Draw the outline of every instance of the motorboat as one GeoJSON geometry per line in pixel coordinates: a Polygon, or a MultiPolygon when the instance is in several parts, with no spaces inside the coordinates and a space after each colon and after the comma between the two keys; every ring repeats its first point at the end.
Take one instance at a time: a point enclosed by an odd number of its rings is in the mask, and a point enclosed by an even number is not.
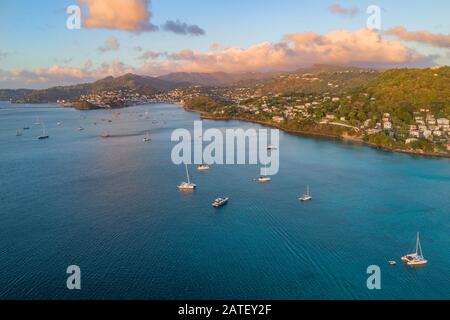
{"type": "Polygon", "coordinates": [[[197,167],[198,172],[199,171],[207,171],[211,168],[207,165],[203,164],[197,167]]]}
{"type": "Polygon", "coordinates": [[[213,202],[212,206],[216,208],[219,208],[227,204],[229,200],[229,198],[218,198],[213,202]]]}

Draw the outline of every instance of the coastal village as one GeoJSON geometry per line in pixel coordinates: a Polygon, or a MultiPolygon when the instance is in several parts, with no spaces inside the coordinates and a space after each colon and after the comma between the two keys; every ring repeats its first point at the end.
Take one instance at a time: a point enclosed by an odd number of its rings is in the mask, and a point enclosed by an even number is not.
{"type": "Polygon", "coordinates": [[[183,105],[187,109],[201,112],[213,118],[236,118],[275,125],[283,129],[301,128],[306,125],[307,129],[315,128],[312,133],[323,132],[339,136],[346,135],[372,144],[413,151],[426,150],[427,153],[450,153],[450,115],[433,112],[432,108],[426,106],[403,117],[398,116],[395,109],[379,111],[377,98],[369,92],[361,91],[342,90],[349,84],[342,80],[349,76],[362,76],[373,77],[373,70],[368,69],[358,71],[350,70],[336,72],[332,77],[319,74],[304,74],[280,75],[270,83],[264,82],[243,83],[225,87],[188,86],[167,91],[160,91],[147,95],[131,89],[98,92],[84,95],[72,100],[57,100],[64,107],[79,107],[82,103],[80,109],[103,108],[116,108],[153,103],[167,103],[183,105]],[[285,90],[285,86],[293,84],[300,86],[312,87],[316,89],[315,93],[299,90],[285,90]],[[206,100],[211,103],[202,103],[206,100]]]}

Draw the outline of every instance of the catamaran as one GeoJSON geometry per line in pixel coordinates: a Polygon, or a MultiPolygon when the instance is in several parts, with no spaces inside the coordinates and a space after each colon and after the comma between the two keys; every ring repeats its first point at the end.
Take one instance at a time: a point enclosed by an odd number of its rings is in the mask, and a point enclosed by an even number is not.
{"type": "Polygon", "coordinates": [[[44,122],[42,122],[42,125],[43,131],[41,136],[38,136],[38,140],[42,140],[50,138],[49,137],[48,133],[45,126],[44,122]]]}
{"type": "Polygon", "coordinates": [[[229,200],[229,198],[218,198],[213,202],[212,206],[216,208],[222,207],[223,206],[227,204],[229,200]]]}
{"type": "Polygon", "coordinates": [[[271,182],[273,180],[269,177],[268,177],[266,173],[267,173],[267,167],[264,167],[264,175],[259,177],[257,180],[258,182],[263,183],[271,182]]]}
{"type": "Polygon", "coordinates": [[[186,173],[188,182],[182,182],[178,187],[179,190],[182,191],[192,191],[196,189],[197,185],[193,183],[191,183],[189,173],[187,164],[185,164],[186,173]]]}
{"type": "Polygon", "coordinates": [[[309,201],[313,199],[311,195],[310,194],[310,189],[308,184],[307,189],[307,194],[306,194],[299,198],[300,201],[305,202],[309,201]]]}
{"type": "Polygon", "coordinates": [[[403,262],[404,262],[409,266],[413,267],[426,265],[429,262],[424,258],[420,240],[420,235],[421,234],[417,233],[416,252],[414,253],[409,254],[401,258],[403,262]]]}

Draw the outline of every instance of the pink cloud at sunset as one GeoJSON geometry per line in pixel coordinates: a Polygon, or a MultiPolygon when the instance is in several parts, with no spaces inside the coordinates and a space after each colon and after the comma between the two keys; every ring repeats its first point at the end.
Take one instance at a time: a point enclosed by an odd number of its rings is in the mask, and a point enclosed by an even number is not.
{"type": "Polygon", "coordinates": [[[396,37],[402,40],[407,41],[422,43],[441,48],[450,48],[450,35],[438,34],[434,34],[430,32],[426,31],[422,31],[410,32],[406,28],[402,27],[396,27],[390,29],[385,32],[386,35],[391,35],[396,37]]]}
{"type": "Polygon", "coordinates": [[[151,56],[164,58],[157,61],[142,58],[143,64],[139,66],[131,66],[117,60],[94,67],[90,64],[81,68],[72,68],[56,66],[45,69],[38,69],[31,71],[0,71],[0,81],[8,81],[14,83],[21,81],[30,84],[39,84],[46,85],[79,83],[83,81],[90,81],[108,76],[119,76],[129,72],[144,75],[155,76],[175,72],[217,72],[221,71],[232,73],[255,72],[290,71],[316,64],[327,64],[384,67],[389,66],[412,66],[422,64],[432,64],[433,57],[422,55],[407,47],[398,40],[386,40],[378,32],[365,29],[354,31],[335,31],[322,35],[311,32],[298,33],[287,35],[280,41],[276,43],[264,42],[245,48],[234,47],[212,50],[205,53],[188,49],[173,53],[164,53],[152,52],[151,56]]]}
{"type": "Polygon", "coordinates": [[[150,0],[79,0],[79,3],[87,5],[88,11],[88,15],[85,20],[84,26],[87,28],[97,28],[118,29],[133,32],[151,31],[157,28],[150,23],[151,14],[150,9],[150,0]]]}
{"type": "Polygon", "coordinates": [[[399,41],[390,41],[382,38],[377,32],[366,29],[355,31],[336,31],[323,35],[310,32],[293,34],[285,36],[283,40],[277,43],[264,42],[245,49],[233,47],[217,51],[212,51],[205,53],[189,50],[184,50],[178,53],[168,55],[168,61],[146,64],[141,68],[150,74],[158,74],[176,71],[193,72],[215,72],[219,71],[234,72],[287,71],[318,63],[335,64],[380,66],[414,64],[426,60],[426,57],[406,47],[399,41]]]}

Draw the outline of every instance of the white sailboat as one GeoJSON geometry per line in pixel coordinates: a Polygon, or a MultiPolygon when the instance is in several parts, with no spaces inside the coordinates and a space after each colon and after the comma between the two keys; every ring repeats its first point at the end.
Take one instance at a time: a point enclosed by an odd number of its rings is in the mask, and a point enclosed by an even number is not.
{"type": "Polygon", "coordinates": [[[263,183],[267,183],[272,181],[272,179],[271,178],[267,176],[267,167],[264,167],[264,175],[260,176],[257,180],[258,182],[263,183]]]}
{"type": "Polygon", "coordinates": [[[418,232],[417,234],[416,251],[415,253],[412,253],[402,257],[402,261],[406,263],[409,266],[415,267],[416,266],[422,266],[428,264],[428,261],[424,258],[420,240],[420,233],[418,232]]]}
{"type": "Polygon", "coordinates": [[[187,164],[185,164],[186,173],[187,177],[187,182],[182,182],[178,187],[179,190],[182,191],[192,191],[196,189],[197,185],[193,183],[191,183],[189,173],[187,164]]]}
{"type": "Polygon", "coordinates": [[[298,199],[301,200],[299,201],[305,202],[309,201],[313,199],[311,195],[310,194],[310,189],[308,184],[307,189],[307,193],[298,199]]]}
{"type": "Polygon", "coordinates": [[[148,131],[146,135],[143,139],[143,142],[150,142],[151,140],[150,134],[148,131]]]}
{"type": "Polygon", "coordinates": [[[46,128],[44,122],[42,122],[42,125],[43,131],[41,136],[38,136],[38,140],[42,140],[50,138],[49,137],[49,136],[46,128]]]}

